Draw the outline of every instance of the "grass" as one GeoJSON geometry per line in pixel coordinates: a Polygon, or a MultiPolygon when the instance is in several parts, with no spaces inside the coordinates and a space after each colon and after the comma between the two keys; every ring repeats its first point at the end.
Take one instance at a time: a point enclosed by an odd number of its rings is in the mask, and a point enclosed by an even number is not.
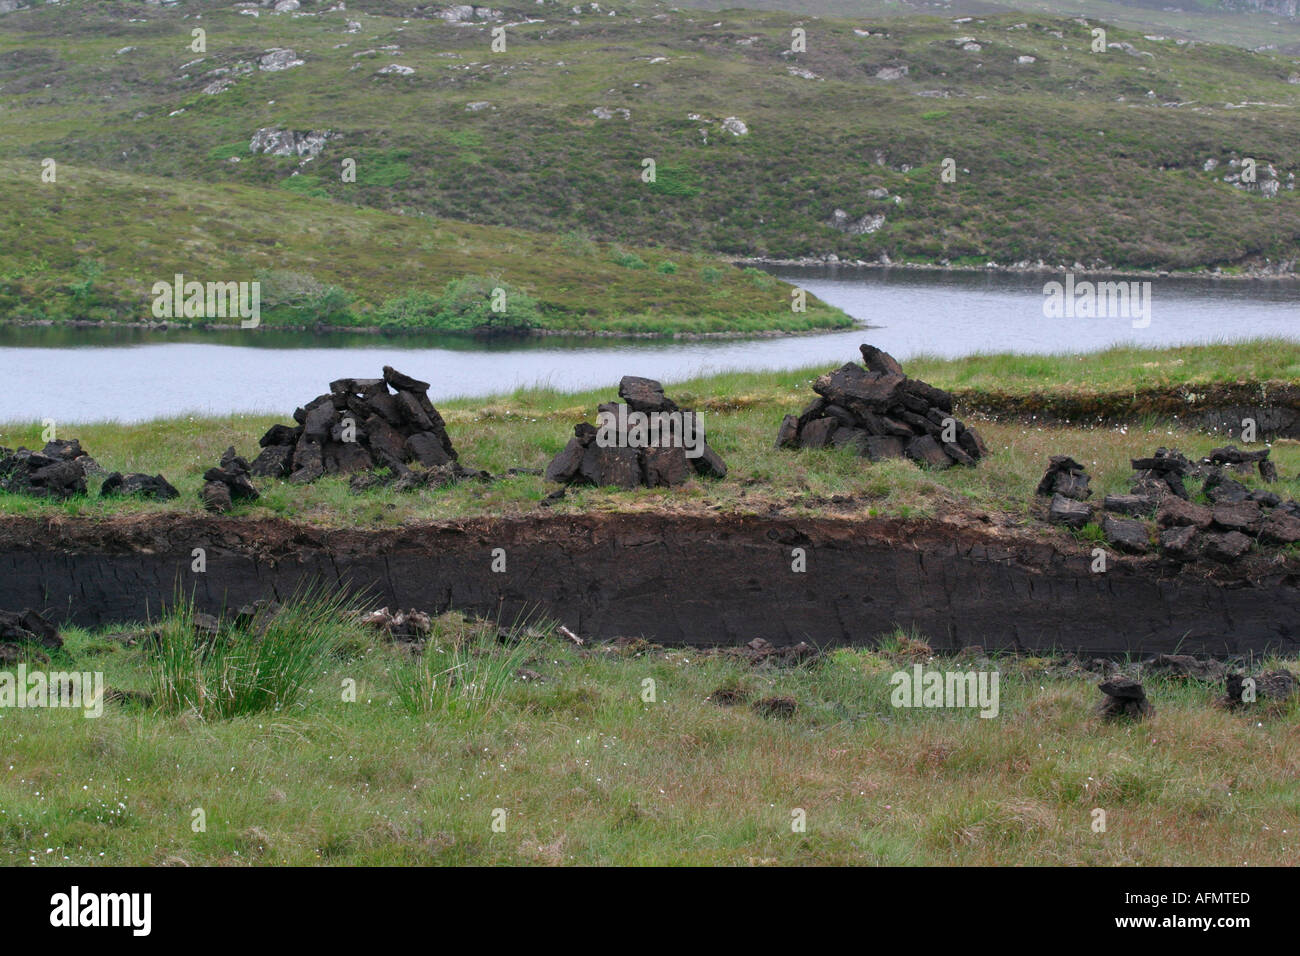
{"type": "MultiPolygon", "coordinates": [[[[1170,679],[1145,679],[1157,715],[1142,724],[1105,724],[1092,714],[1096,679],[1047,658],[1003,658],[980,664],[934,660],[919,635],[883,635],[879,648],[836,649],[815,665],[789,670],[760,669],[724,654],[630,643],[590,648],[524,635],[514,650],[495,642],[496,623],[441,618],[437,643],[458,641],[467,654],[495,654],[492,699],[463,698],[459,707],[411,710],[393,678],[413,666],[412,650],[353,635],[346,654],[325,656],[291,703],[275,711],[208,719],[138,703],[110,702],[99,720],[66,710],[0,710],[0,859],[15,865],[482,864],[1287,865],[1300,839],[1300,803],[1288,782],[1300,769],[1296,704],[1237,714],[1211,706],[1221,688],[1170,679]],[[938,669],[999,671],[1000,713],[986,720],[972,710],[894,709],[890,676],[915,664],[938,669]],[[788,720],[762,716],[751,703],[772,695],[794,697],[798,711],[788,720]],[[740,703],[722,707],[710,698],[719,687],[736,690],[740,703]],[[521,656],[533,678],[505,673],[521,656]],[[1106,832],[1092,831],[1095,809],[1106,810],[1106,832]],[[791,829],[801,809],[807,830],[791,829]],[[207,828],[192,826],[201,808],[207,828]]],[[[70,629],[55,665],[102,672],[114,688],[147,687],[154,653],[103,634],[70,629]]]]}
{"type": "MultiPolygon", "coordinates": [[[[782,414],[799,411],[812,398],[811,383],[823,369],[730,373],[667,386],[670,397],[701,412],[711,443],[731,468],[724,482],[694,479],[676,490],[572,488],[551,510],[560,513],[600,510],[724,510],[745,514],[790,513],[926,516],[957,506],[1026,515],[1050,454],[1070,454],[1088,467],[1095,498],[1128,491],[1131,459],[1168,445],[1196,458],[1235,438],[1210,434],[1145,415],[1112,426],[1048,425],[970,415],[960,407],[963,393],[986,401],[995,386],[1010,397],[1084,393],[1096,388],[1122,411],[1139,388],[1247,381],[1296,382],[1300,350],[1294,343],[1268,342],[1158,350],[1118,349],[1086,356],[981,356],[955,361],[921,360],[907,363],[908,374],[958,391],[958,415],[980,430],[994,453],[977,468],[929,472],[905,460],[871,464],[840,449],[777,451],[772,446],[782,414]]],[[[246,457],[256,453],[258,437],[273,423],[290,419],[285,414],[170,419],[130,425],[103,423],[60,426],[60,437],[75,437],[108,470],[161,473],[181,491],[181,498],[165,504],[93,495],[63,502],[0,493],[0,514],[102,517],[118,514],[198,511],[202,475],[231,443],[246,457]]],[[[472,482],[432,491],[402,493],[381,489],[354,496],[343,478],[331,476],[305,487],[265,479],[256,482],[263,497],[235,510],[240,516],[275,516],[327,526],[381,527],[488,514],[529,513],[554,488],[539,476],[520,474],[486,484],[472,482]]],[[[438,403],[462,461],[501,476],[510,468],[541,469],[563,448],[578,421],[594,421],[596,405],[615,396],[614,387],[575,394],[542,389],[438,403]]],[[[1271,454],[1283,479],[1271,489],[1285,497],[1300,497],[1300,443],[1279,441],[1271,454]]],[[[0,445],[41,447],[41,423],[0,424],[0,445]]]]}
{"type": "Polygon", "coordinates": [[[208,721],[264,713],[275,714],[293,707],[305,686],[318,678],[328,657],[346,644],[349,628],[343,619],[348,611],[357,609],[355,599],[342,595],[315,595],[308,593],[289,599],[277,612],[247,623],[223,620],[219,633],[198,641],[195,637],[195,606],[182,594],[157,629],[156,662],[153,669],[152,693],[161,711],[172,715],[191,714],[208,721]]]}

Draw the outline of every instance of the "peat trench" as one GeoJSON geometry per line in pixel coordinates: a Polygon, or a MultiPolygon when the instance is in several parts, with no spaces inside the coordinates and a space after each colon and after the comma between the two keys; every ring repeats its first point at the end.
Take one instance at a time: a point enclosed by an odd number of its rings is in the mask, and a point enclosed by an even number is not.
{"type": "Polygon", "coordinates": [[[200,609],[216,613],[264,598],[284,599],[304,585],[367,591],[367,605],[460,611],[514,621],[523,613],[552,616],[585,638],[643,637],[663,644],[736,645],[760,637],[780,646],[805,641],[820,646],[867,643],[897,627],[917,630],[937,651],[979,645],[988,650],[1063,651],[1103,655],[1171,652],[1222,655],[1300,651],[1300,561],[1277,559],[1214,569],[1171,565],[1156,557],[1112,557],[1105,573],[1093,573],[1090,547],[995,525],[966,514],[943,520],[856,519],[620,514],[476,519],[389,530],[321,529],[285,521],[157,514],[95,521],[0,518],[0,609],[35,608],[63,621],[89,627],[145,620],[173,602],[179,589],[193,595],[200,609]],[[792,571],[795,547],[806,552],[806,572],[792,571]],[[506,571],[493,571],[493,549],[504,549],[506,571]],[[192,571],[197,548],[204,551],[205,572],[192,571]]]}
{"type": "Polygon", "coordinates": [[[1258,441],[1300,437],[1300,385],[1288,382],[1269,381],[1148,387],[1124,392],[1106,391],[1095,393],[1051,390],[1043,393],[1012,394],[974,389],[953,389],[951,394],[959,409],[1004,421],[1022,421],[1037,424],[1115,425],[1132,424],[1148,417],[1177,423],[1186,428],[1231,435],[1241,434],[1243,419],[1254,420],[1258,441]]]}

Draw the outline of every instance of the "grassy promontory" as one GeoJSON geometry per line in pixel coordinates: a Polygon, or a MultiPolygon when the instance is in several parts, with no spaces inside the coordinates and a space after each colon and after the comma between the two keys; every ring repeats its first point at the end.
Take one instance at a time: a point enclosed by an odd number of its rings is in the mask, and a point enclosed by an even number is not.
{"type": "MultiPolygon", "coordinates": [[[[792,287],[757,269],[739,269],[712,255],[596,243],[577,233],[559,236],[341,205],[325,199],[235,183],[201,185],[66,164],[59,168],[57,186],[26,185],[18,163],[0,162],[0,235],[22,236],[22,241],[0,245],[0,321],[152,321],[153,283],[172,283],[176,274],[201,282],[260,282],[262,324],[268,326],[378,327],[391,330],[518,332],[533,330],[597,331],[634,334],[738,333],[849,328],[855,323],[844,313],[808,295],[805,311],[792,311],[792,287]],[[492,293],[501,288],[503,312],[492,311],[492,293]]],[[[237,327],[239,316],[218,319],[168,319],[173,323],[212,321],[237,327]]]]}
{"type": "MultiPolygon", "coordinates": [[[[676,402],[701,411],[711,444],[727,462],[731,474],[722,482],[694,479],[676,489],[572,488],[552,511],[721,509],[742,514],[796,513],[922,517],[955,507],[1025,514],[1050,454],[1069,454],[1085,464],[1093,477],[1094,496],[1127,491],[1131,458],[1146,455],[1163,444],[1197,457],[1235,437],[1211,434],[1144,413],[1108,425],[1048,424],[966,413],[963,399],[1096,395],[1120,405],[1140,389],[1163,386],[1174,389],[1234,382],[1300,383],[1300,344],[1268,339],[1251,343],[1158,350],[1122,348],[1086,355],[1029,356],[993,355],[954,360],[916,359],[905,364],[909,375],[955,391],[958,416],[978,425],[993,453],[975,469],[923,470],[906,459],[872,464],[841,449],[787,451],[772,448],[781,415],[801,409],[811,397],[811,382],[826,368],[730,373],[665,386],[676,402]]],[[[90,496],[61,502],[0,493],[0,513],[96,516],[169,510],[198,511],[202,475],[230,444],[250,459],[268,426],[289,420],[290,408],[278,413],[178,418],[126,425],[114,423],[60,424],[60,437],[74,438],[108,470],[162,473],[181,491],[181,498],[165,503],[97,497],[93,478],[90,496]]],[[[327,526],[377,527],[488,514],[525,514],[554,489],[540,475],[514,474],[486,484],[470,482],[416,494],[377,489],[353,495],[345,477],[327,477],[305,487],[267,478],[255,481],[263,495],[256,503],[237,506],[237,515],[282,517],[327,526]]],[[[510,468],[540,470],[563,448],[577,422],[594,420],[596,405],[615,394],[612,386],[576,394],[543,389],[437,403],[463,462],[501,476],[510,468]]],[[[1300,443],[1276,442],[1272,454],[1283,480],[1272,488],[1284,497],[1300,497],[1300,443]]],[[[0,445],[40,447],[40,423],[0,423],[0,445]]]]}

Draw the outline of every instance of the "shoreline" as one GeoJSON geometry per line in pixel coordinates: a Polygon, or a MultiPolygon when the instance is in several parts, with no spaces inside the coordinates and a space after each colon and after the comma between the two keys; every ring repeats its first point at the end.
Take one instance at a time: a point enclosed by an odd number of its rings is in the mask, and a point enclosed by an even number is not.
{"type": "Polygon", "coordinates": [[[823,335],[873,329],[880,327],[854,321],[851,325],[819,329],[700,332],[637,332],[610,330],[533,329],[512,333],[482,333],[411,328],[390,328],[375,326],[295,325],[263,325],[245,330],[241,325],[210,322],[181,323],[162,321],[119,321],[76,319],[60,321],[45,319],[35,320],[0,321],[0,327],[80,329],[134,329],[163,332],[172,330],[212,332],[258,331],[325,334],[352,334],[375,336],[420,336],[455,337],[461,340],[501,341],[515,338],[520,339],[558,337],[695,341],[725,339],[755,339],[823,335]]]}
{"type": "MultiPolygon", "coordinates": [[[[1070,273],[1077,275],[1173,279],[1177,281],[1201,279],[1244,281],[1300,280],[1300,271],[1261,271],[1257,269],[1239,273],[1216,271],[1153,270],[1134,267],[1090,267],[1077,263],[1070,266],[1045,264],[1041,262],[1012,264],[988,263],[982,266],[925,263],[905,261],[877,261],[841,259],[834,254],[787,259],[758,257],[740,257],[729,260],[737,267],[782,268],[839,268],[887,271],[894,269],[912,271],[1031,275],[1055,276],[1070,273]]],[[[1296,259],[1286,264],[1293,268],[1296,259]]]]}

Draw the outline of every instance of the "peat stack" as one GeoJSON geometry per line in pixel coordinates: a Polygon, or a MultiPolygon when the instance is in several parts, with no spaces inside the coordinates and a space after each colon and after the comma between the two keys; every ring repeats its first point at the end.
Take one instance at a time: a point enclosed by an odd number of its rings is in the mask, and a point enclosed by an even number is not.
{"type": "Polygon", "coordinates": [[[611,402],[598,405],[598,426],[583,422],[574,427],[574,436],[545,470],[546,480],[568,484],[615,485],[622,488],[672,486],[684,483],[692,473],[706,477],[725,478],[728,469],[719,455],[707,445],[701,419],[694,411],[684,410],[664,394],[662,385],[655,380],[627,375],[620,380],[619,395],[625,403],[611,402]]]}
{"type": "Polygon", "coordinates": [[[1127,718],[1140,719],[1154,715],[1154,708],[1146,697],[1142,684],[1135,680],[1118,676],[1107,679],[1098,685],[1104,696],[1101,703],[1096,708],[1097,713],[1108,719],[1118,719],[1127,718]]]}
{"type": "Polygon", "coordinates": [[[971,468],[989,452],[980,435],[952,417],[953,404],[951,394],[917,379],[908,378],[894,357],[866,343],[860,346],[864,365],[851,362],[818,378],[812,387],[818,396],[798,416],[786,415],[777,434],[776,448],[846,446],[872,461],[905,457],[933,468],[943,469],[957,463],[971,468]]]}
{"type": "Polygon", "coordinates": [[[411,462],[430,468],[454,462],[457,458],[442,417],[426,395],[430,385],[385,365],[382,378],[363,379],[345,378],[330,383],[328,394],[322,394],[294,412],[295,426],[276,424],[259,440],[262,450],[250,467],[252,476],[285,477],[296,483],[308,483],[326,474],[355,473],[385,466],[398,475],[408,473],[411,462]]]}
{"type": "Polygon", "coordinates": [[[1230,466],[1240,474],[1250,474],[1252,464],[1257,466],[1261,479],[1271,484],[1279,479],[1276,467],[1269,459],[1270,447],[1250,452],[1240,450],[1233,445],[1229,445],[1214,449],[1202,460],[1203,464],[1221,467],[1225,465],[1230,466]]]}
{"type": "Polygon", "coordinates": [[[86,477],[103,469],[82,449],[77,439],[49,441],[39,453],[23,447],[14,450],[0,447],[0,490],[14,493],[63,499],[76,495],[86,495],[86,477]]]}
{"type": "Polygon", "coordinates": [[[1173,494],[1186,501],[1190,498],[1182,480],[1194,471],[1192,463],[1178,451],[1160,447],[1149,458],[1131,459],[1131,466],[1135,473],[1130,481],[1133,495],[1161,497],[1167,494],[1173,494]]]}
{"type": "Polygon", "coordinates": [[[1039,496],[1050,497],[1057,494],[1081,502],[1091,496],[1090,477],[1082,465],[1069,456],[1063,455],[1054,455],[1049,457],[1049,465],[1035,492],[1039,496]]]}
{"type": "Polygon", "coordinates": [[[255,500],[261,496],[249,480],[250,465],[243,457],[238,456],[233,446],[229,446],[221,457],[219,466],[207,470],[203,477],[205,482],[200,491],[206,510],[217,513],[225,513],[231,510],[234,501],[255,500]]]}

